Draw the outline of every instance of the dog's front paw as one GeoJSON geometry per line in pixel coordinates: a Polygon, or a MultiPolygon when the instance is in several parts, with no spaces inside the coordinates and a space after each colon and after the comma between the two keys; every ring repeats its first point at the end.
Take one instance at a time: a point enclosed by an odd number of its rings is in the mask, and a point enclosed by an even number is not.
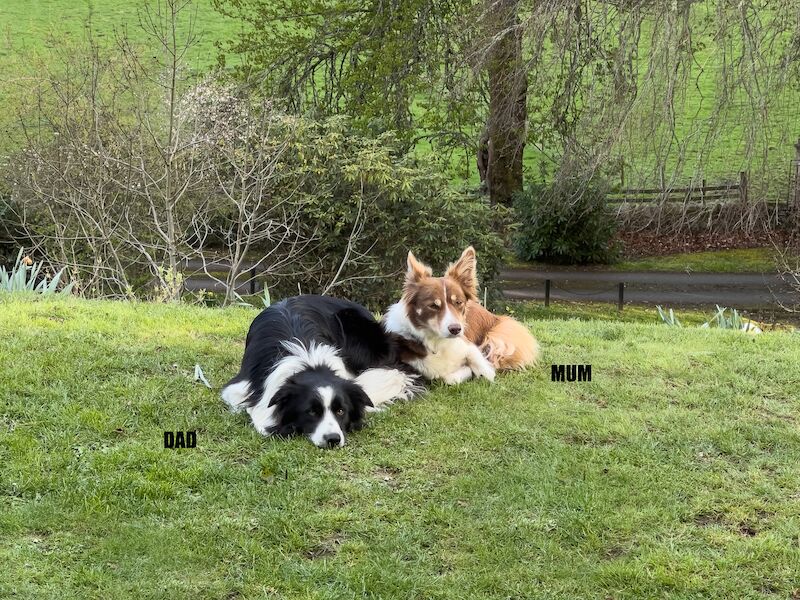
{"type": "Polygon", "coordinates": [[[446,384],[451,385],[459,384],[471,378],[474,372],[468,366],[464,366],[453,372],[446,375],[441,378],[446,384]]]}
{"type": "Polygon", "coordinates": [[[495,378],[496,372],[494,368],[489,364],[483,365],[477,370],[476,375],[486,378],[488,381],[493,382],[495,378]]]}

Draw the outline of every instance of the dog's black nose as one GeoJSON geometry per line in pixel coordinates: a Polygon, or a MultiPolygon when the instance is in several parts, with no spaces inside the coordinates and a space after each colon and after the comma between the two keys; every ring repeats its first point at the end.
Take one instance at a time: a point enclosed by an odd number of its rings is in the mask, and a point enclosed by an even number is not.
{"type": "Polygon", "coordinates": [[[448,331],[449,331],[451,335],[457,335],[461,333],[462,328],[460,324],[453,324],[448,326],[448,331]]]}
{"type": "Polygon", "coordinates": [[[323,441],[326,443],[329,448],[333,448],[339,446],[341,441],[341,436],[336,433],[330,433],[332,434],[327,434],[323,437],[323,441]]]}

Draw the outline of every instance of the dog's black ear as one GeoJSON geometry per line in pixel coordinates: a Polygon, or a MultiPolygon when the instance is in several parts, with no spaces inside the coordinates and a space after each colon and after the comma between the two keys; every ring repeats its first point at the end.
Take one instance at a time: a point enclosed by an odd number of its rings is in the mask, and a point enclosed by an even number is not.
{"type": "Polygon", "coordinates": [[[273,395],[269,402],[267,406],[269,407],[281,404],[287,402],[291,398],[294,391],[293,386],[289,385],[284,385],[273,395]]]}
{"type": "Polygon", "coordinates": [[[361,386],[355,383],[348,383],[347,388],[348,396],[354,407],[359,405],[362,407],[374,407],[373,403],[361,386]]]}

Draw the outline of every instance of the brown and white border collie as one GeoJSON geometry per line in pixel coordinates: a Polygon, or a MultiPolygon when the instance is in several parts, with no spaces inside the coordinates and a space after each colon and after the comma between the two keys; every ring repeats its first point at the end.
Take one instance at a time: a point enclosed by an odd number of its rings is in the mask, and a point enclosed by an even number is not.
{"type": "Polygon", "coordinates": [[[479,304],[477,294],[477,270],[475,250],[470,246],[464,251],[459,259],[447,268],[443,277],[433,277],[431,269],[417,260],[413,253],[409,252],[402,300],[390,307],[383,319],[384,329],[401,337],[404,343],[401,359],[429,379],[440,379],[449,384],[460,383],[474,376],[493,380],[497,369],[506,370],[522,368],[536,361],[539,354],[539,344],[524,326],[509,317],[494,315],[479,304]]]}

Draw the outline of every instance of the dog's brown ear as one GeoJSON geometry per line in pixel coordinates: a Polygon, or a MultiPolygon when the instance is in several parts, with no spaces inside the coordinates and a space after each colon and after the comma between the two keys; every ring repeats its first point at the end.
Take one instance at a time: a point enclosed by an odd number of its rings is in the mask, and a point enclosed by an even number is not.
{"type": "Polygon", "coordinates": [[[411,251],[409,251],[407,259],[407,271],[405,281],[406,286],[416,283],[426,277],[430,277],[432,274],[431,268],[418,261],[411,251]]]}
{"type": "Polygon", "coordinates": [[[449,265],[444,275],[457,280],[462,286],[468,298],[472,300],[477,299],[478,290],[476,253],[473,247],[470,246],[465,249],[460,257],[456,262],[449,265]]]}

